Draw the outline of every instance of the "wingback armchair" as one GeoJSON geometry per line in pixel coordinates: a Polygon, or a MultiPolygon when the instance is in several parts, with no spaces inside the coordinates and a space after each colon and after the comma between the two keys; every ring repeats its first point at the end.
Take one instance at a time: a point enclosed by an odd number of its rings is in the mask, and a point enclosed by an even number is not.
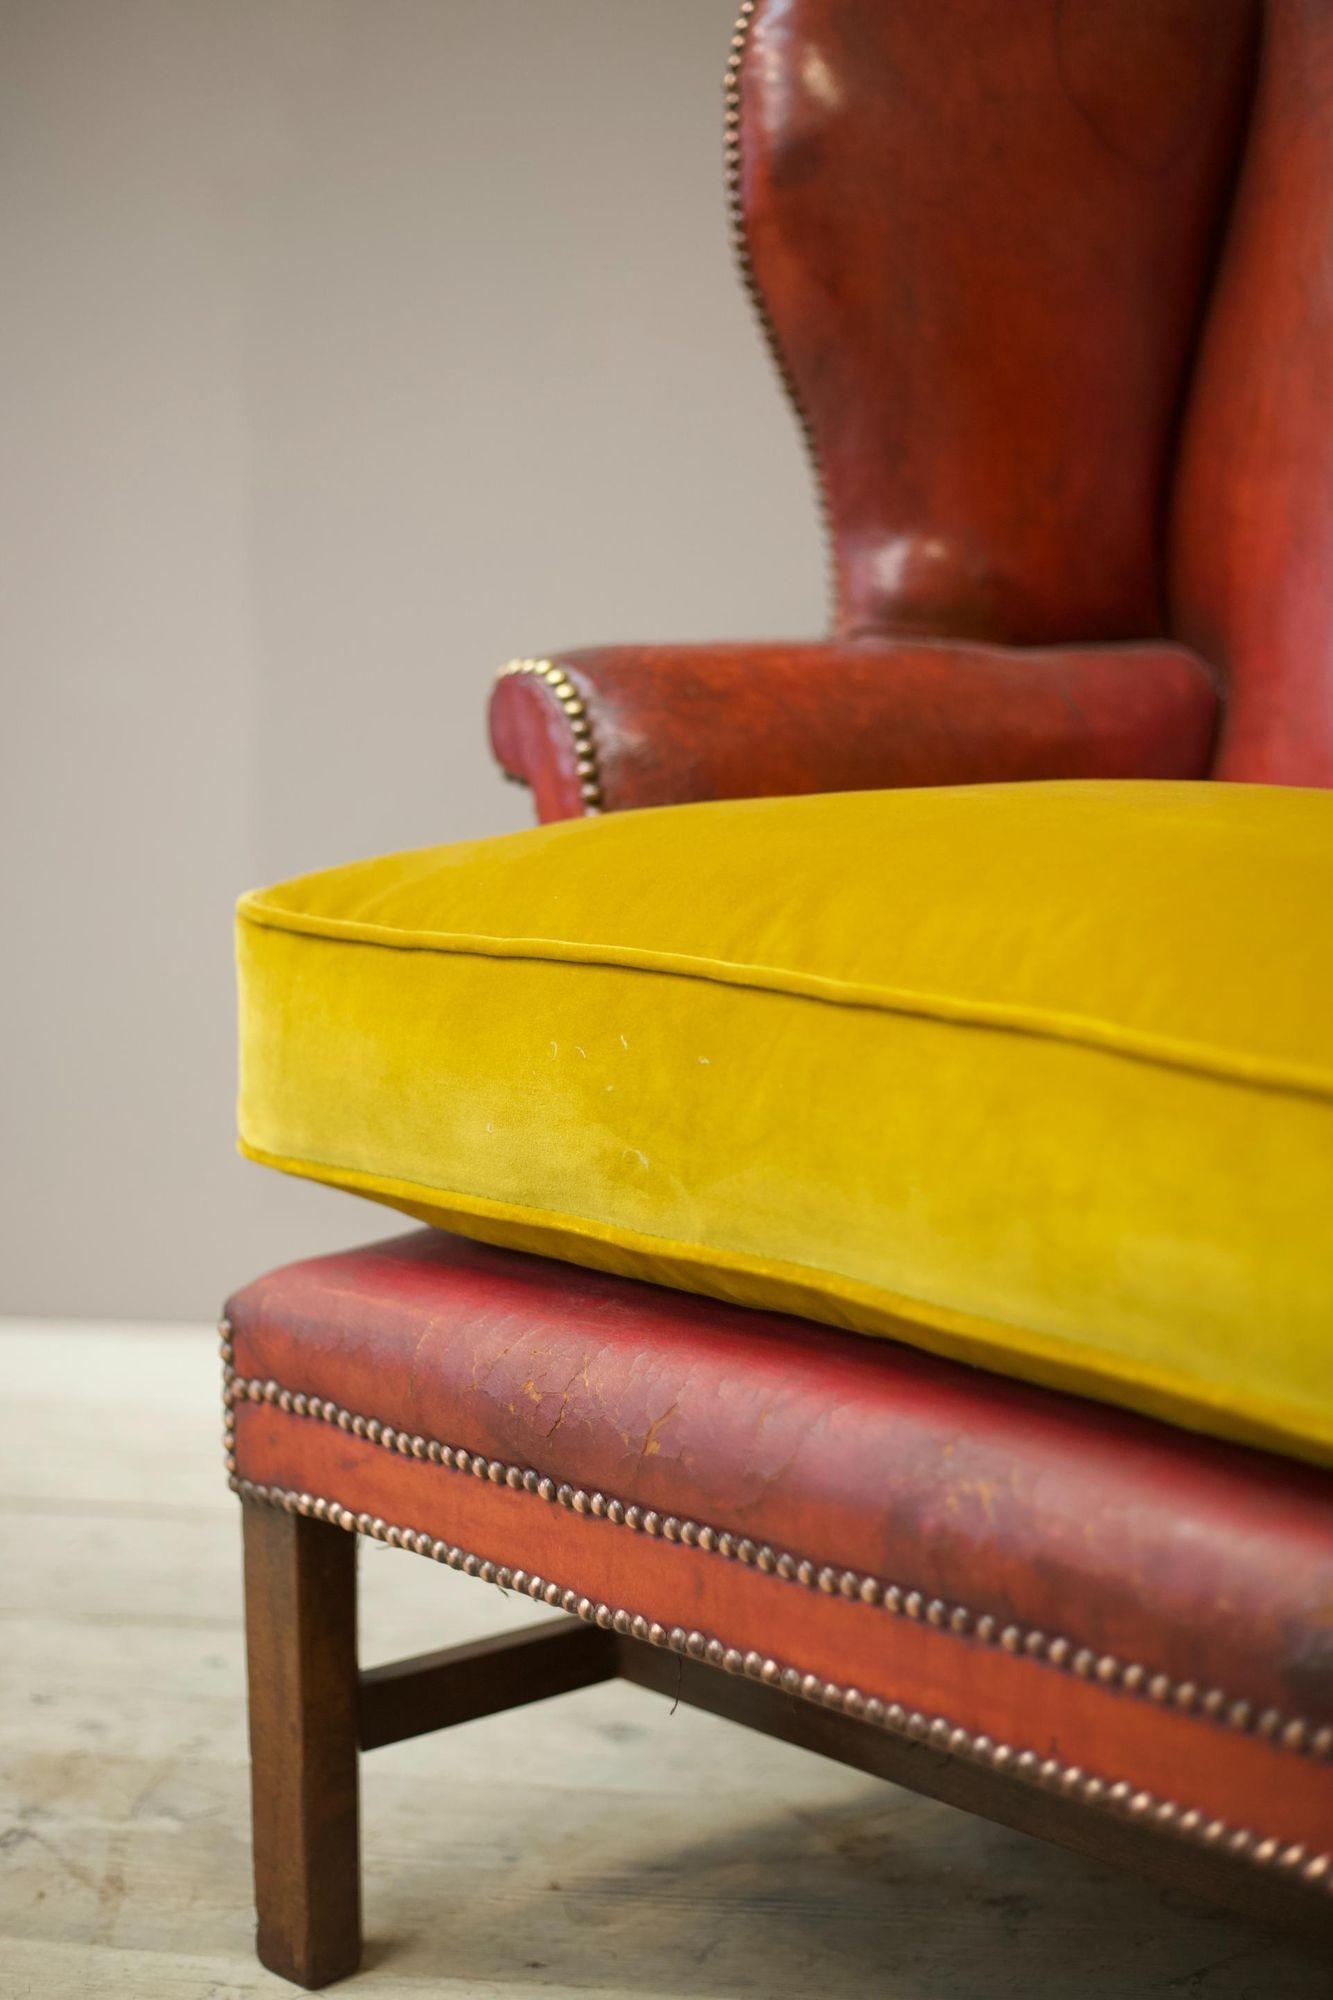
{"type": "Polygon", "coordinates": [[[1309,258],[1327,215],[1333,141],[1320,92],[1333,61],[1325,6],[1209,0],[1159,7],[1090,0],[994,6],[808,3],[743,9],[727,75],[727,170],[739,263],[809,447],[827,526],[833,606],[831,636],[819,644],[605,647],[515,663],[492,700],[492,739],[504,769],[532,786],[540,817],[764,793],[1059,777],[1202,777],[1325,786],[1333,780],[1328,310],[1309,258]]]}
{"type": "Polygon", "coordinates": [[[1333,176],[1331,0],[745,0],[726,77],[727,171],[740,265],[810,448],[829,534],[833,622],[823,642],[601,648],[513,661],[491,698],[494,748],[549,825],[501,840],[385,858],[257,892],[241,904],[242,1149],[259,1161],[370,1195],[429,1226],[267,1275],[235,1295],[223,1321],[227,1463],[245,1520],[259,1954],[312,1987],[351,1971],[358,1957],[357,1751],[618,1674],[955,1803],[1328,1938],[1333,1930],[1333,1421],[1327,1363],[1333,1156],[1333,366],[1324,240],[1333,176]],[[575,1614],[528,1635],[357,1673],[353,1555],[367,1535],[575,1614]]]}

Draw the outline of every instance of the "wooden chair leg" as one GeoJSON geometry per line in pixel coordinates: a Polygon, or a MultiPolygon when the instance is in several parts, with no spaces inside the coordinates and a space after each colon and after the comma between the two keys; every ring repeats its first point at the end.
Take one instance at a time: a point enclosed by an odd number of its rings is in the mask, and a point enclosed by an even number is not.
{"type": "Polygon", "coordinates": [[[361,1955],[358,1775],[355,1536],[322,1522],[259,1503],[243,1502],[255,1894],[258,1914],[257,1952],[265,1967],[307,1988],[318,1988],[355,1971],[361,1955]]]}

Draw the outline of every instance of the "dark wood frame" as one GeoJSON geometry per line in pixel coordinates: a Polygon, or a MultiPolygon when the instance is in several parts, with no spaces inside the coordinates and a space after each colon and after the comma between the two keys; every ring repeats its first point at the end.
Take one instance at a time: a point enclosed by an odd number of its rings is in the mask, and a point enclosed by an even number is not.
{"type": "Polygon", "coordinates": [[[618,1677],[900,1785],[1237,1910],[1250,1918],[1333,1946],[1333,1911],[1294,1883],[1263,1876],[1227,1853],[1195,1849],[963,1760],[929,1743],[896,1737],[845,1714],[819,1709],[782,1691],[573,1618],[360,1671],[356,1651],[356,1537],[317,1519],[243,1499],[254,1849],[258,1955],[268,1969],[311,1989],[352,1974],[361,1955],[358,1753],[618,1677]]]}

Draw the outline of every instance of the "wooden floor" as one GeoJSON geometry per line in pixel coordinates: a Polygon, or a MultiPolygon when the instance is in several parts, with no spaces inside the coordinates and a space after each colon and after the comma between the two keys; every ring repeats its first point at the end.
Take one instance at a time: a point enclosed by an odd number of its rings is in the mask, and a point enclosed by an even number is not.
{"type": "MultiPolygon", "coordinates": [[[[1333,1978],[1314,1957],[1126,1878],[618,1684],[375,1753],[363,1762],[368,1962],[348,1994],[556,1996],[794,2000],[1075,2000],[1326,2000],[1333,1978]]],[[[0,1483],[5,1557],[0,1585],[0,1997],[39,2000],[221,2000],[292,1992],[251,1959],[236,1509],[220,1470],[216,1351],[211,1330],[74,1327],[0,1322],[0,1483]]],[[[535,1618],[491,1588],[374,1544],[362,1556],[366,1663],[535,1618]]]]}

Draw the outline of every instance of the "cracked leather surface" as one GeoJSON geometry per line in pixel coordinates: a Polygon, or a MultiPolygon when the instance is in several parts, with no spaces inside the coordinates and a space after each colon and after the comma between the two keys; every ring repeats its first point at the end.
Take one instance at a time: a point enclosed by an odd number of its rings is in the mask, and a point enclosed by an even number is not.
{"type": "MultiPolygon", "coordinates": [[[[238,1369],[427,1436],[840,1568],[852,1568],[1169,1674],[1317,1722],[1333,1719],[1333,1484],[1317,1470],[927,1356],[914,1350],[423,1231],[293,1266],[252,1283],[230,1303],[238,1369]]],[[[299,1448],[317,1448],[308,1424],[299,1448]]]]}

